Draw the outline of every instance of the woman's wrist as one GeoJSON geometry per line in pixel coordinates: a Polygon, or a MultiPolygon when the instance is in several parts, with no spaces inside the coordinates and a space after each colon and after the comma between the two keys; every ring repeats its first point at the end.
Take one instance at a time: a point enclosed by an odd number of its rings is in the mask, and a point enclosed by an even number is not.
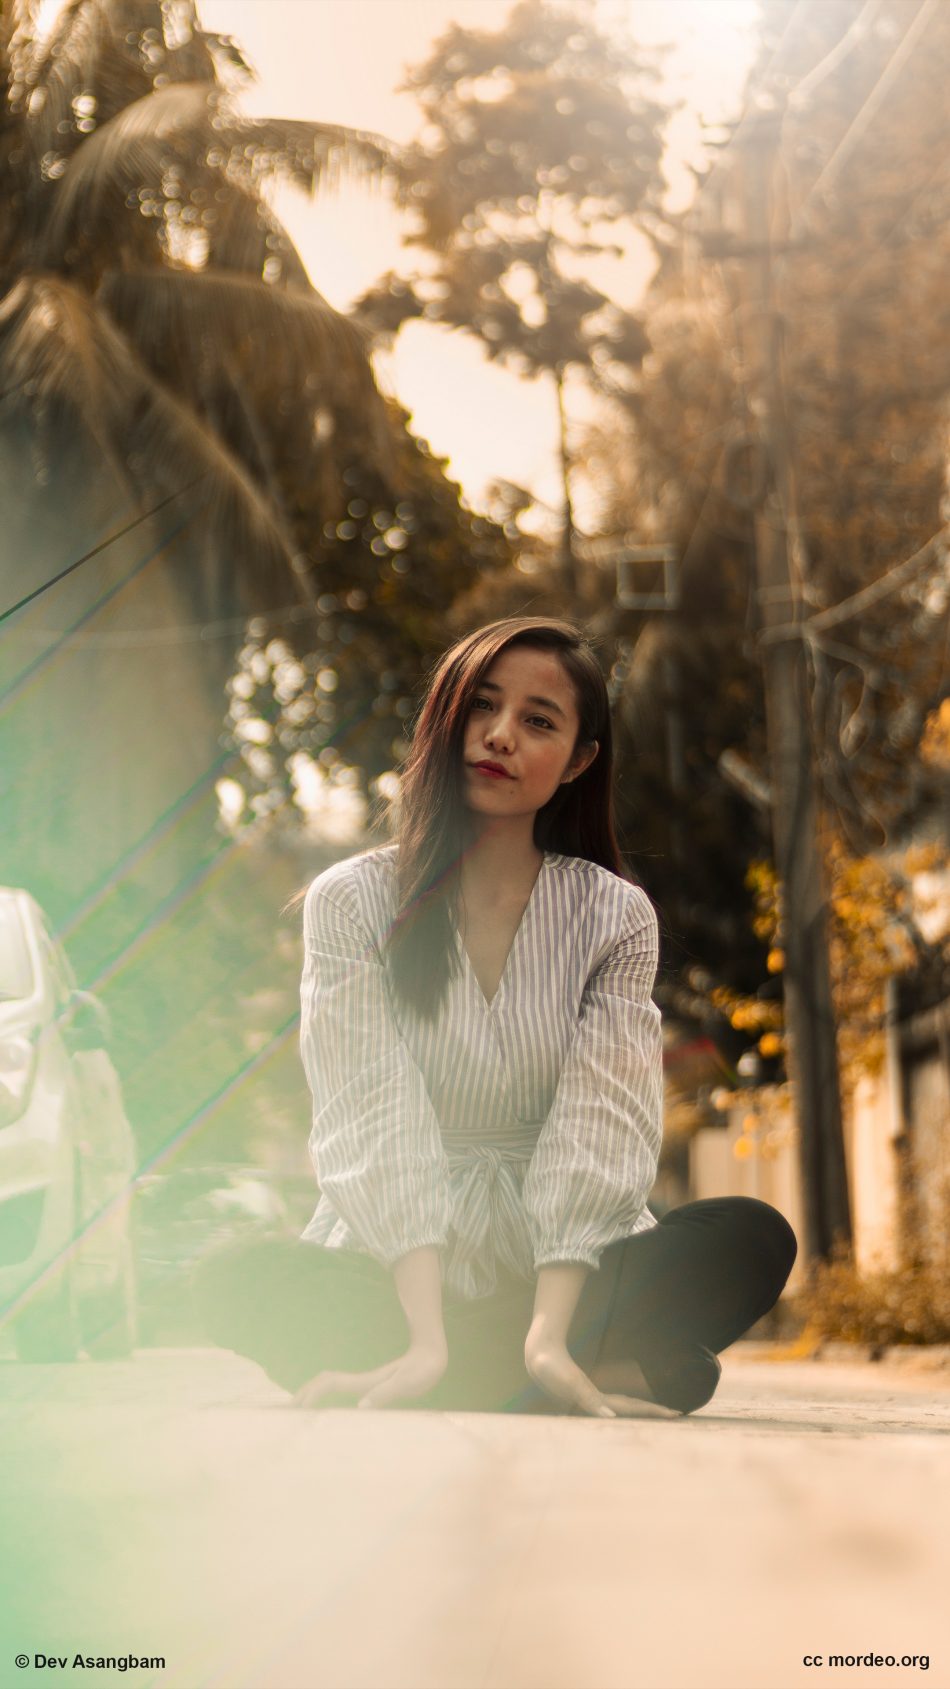
{"type": "Polygon", "coordinates": [[[410,1345],[415,1348],[423,1347],[441,1352],[447,1347],[443,1316],[440,1254],[437,1247],[428,1245],[411,1250],[394,1263],[391,1270],[409,1330],[410,1345]]]}
{"type": "Polygon", "coordinates": [[[589,1269],[584,1263],[564,1262],[543,1266],[538,1271],[533,1314],[528,1336],[530,1341],[566,1347],[568,1333],[589,1269]]]}

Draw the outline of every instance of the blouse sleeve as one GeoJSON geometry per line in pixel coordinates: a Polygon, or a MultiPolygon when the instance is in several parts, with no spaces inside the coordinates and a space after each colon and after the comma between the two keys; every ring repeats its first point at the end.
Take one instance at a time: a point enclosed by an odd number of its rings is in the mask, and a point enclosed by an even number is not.
{"type": "Polygon", "coordinates": [[[301,1056],[314,1103],[309,1149],[321,1192],[363,1245],[387,1268],[414,1247],[446,1244],[450,1215],[448,1167],[438,1122],[420,1069],[413,1061],[394,1018],[382,959],[362,925],[314,882],[304,902],[304,966],[301,985],[301,1056]]]}
{"type": "Polygon", "coordinates": [[[560,1074],[551,1110],[543,1125],[524,1180],[522,1195],[533,1247],[535,1269],[554,1262],[577,1261],[597,1269],[603,1248],[630,1234],[654,1182],[662,1135],[663,1088],[661,1014],[650,998],[658,963],[657,917],[644,893],[630,898],[621,934],[587,979],[578,1023],[560,1074]]]}

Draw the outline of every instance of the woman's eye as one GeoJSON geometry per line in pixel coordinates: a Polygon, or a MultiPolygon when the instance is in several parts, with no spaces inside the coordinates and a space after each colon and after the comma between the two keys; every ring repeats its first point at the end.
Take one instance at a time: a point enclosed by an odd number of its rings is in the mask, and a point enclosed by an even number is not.
{"type": "MultiPolygon", "coordinates": [[[[531,723],[540,723],[544,728],[553,730],[553,724],[546,718],[538,716],[533,716],[528,718],[531,723]]],[[[491,701],[484,698],[475,698],[472,702],[472,707],[474,711],[478,706],[483,705],[490,709],[491,705],[491,701]]]]}

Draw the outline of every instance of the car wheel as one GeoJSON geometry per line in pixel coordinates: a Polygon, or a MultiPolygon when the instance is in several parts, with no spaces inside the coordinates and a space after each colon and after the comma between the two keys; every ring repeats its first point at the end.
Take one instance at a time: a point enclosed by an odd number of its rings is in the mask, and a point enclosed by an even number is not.
{"type": "Polygon", "coordinates": [[[53,1283],[33,1293],[27,1305],[12,1321],[14,1345],[18,1361],[28,1363],[69,1362],[78,1360],[82,1344],[76,1274],[73,1258],[71,1254],[55,1276],[53,1283]]]}
{"type": "Polygon", "coordinates": [[[138,1342],[137,1315],[137,1282],[131,1238],[127,1235],[124,1240],[119,1272],[115,1284],[108,1290],[83,1297],[81,1312],[83,1345],[90,1360],[108,1360],[130,1358],[138,1342]]]}

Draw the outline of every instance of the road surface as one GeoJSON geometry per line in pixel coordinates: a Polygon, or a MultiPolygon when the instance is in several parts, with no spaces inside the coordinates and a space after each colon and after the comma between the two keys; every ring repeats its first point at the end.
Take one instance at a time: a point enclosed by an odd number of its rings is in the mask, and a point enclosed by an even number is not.
{"type": "Polygon", "coordinates": [[[33,1367],[0,1361],[0,1493],[4,1538],[0,1689],[34,1689],[37,1682],[148,1689],[784,1689],[799,1685],[950,1686],[950,1373],[770,1359],[768,1347],[739,1343],[724,1354],[720,1390],[695,1416],[600,1421],[567,1417],[353,1410],[302,1412],[251,1363],[218,1349],[139,1350],[132,1362],[33,1367]],[[146,1669],[73,1665],[75,1657],[164,1660],[146,1669]],[[872,1663],[831,1665],[830,1656],[871,1657],[872,1663]]]}

